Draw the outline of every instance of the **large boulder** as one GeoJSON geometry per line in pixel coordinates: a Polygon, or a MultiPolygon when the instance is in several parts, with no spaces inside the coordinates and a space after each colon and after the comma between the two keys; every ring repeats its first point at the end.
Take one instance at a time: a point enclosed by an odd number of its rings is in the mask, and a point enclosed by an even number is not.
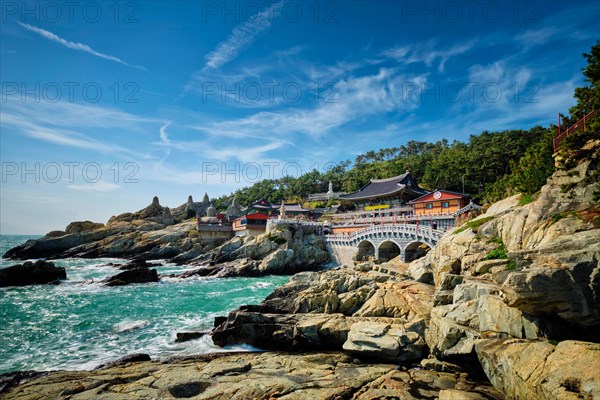
{"type": "Polygon", "coordinates": [[[11,286],[22,286],[38,284],[46,284],[60,280],[67,279],[66,273],[64,267],[57,267],[51,262],[41,260],[33,262],[28,261],[22,264],[15,265],[0,269],[0,287],[11,286]]]}
{"type": "MultiPolygon", "coordinates": [[[[425,335],[427,343],[433,354],[439,357],[446,357],[460,355],[472,355],[476,339],[498,337],[533,338],[541,337],[541,330],[538,321],[515,307],[509,306],[501,296],[501,288],[495,282],[472,278],[466,279],[460,276],[455,276],[460,278],[455,285],[440,287],[441,292],[448,291],[447,287],[452,287],[451,303],[437,306],[432,309],[430,323],[425,335]]],[[[451,279],[452,275],[446,275],[446,285],[451,279]]]]}
{"type": "Polygon", "coordinates": [[[135,268],[133,269],[127,270],[111,277],[107,278],[105,281],[106,286],[120,286],[132,284],[136,283],[140,283],[159,282],[158,272],[154,269],[142,268],[135,268]]]}
{"type": "Polygon", "coordinates": [[[217,345],[222,346],[237,344],[247,344],[269,350],[341,350],[351,325],[354,321],[340,314],[266,314],[242,311],[236,311],[230,313],[226,321],[215,329],[212,333],[213,342],[217,345]]]}
{"type": "Polygon", "coordinates": [[[68,234],[73,234],[80,233],[86,231],[90,231],[99,229],[104,227],[104,224],[100,223],[95,223],[91,221],[78,221],[69,223],[64,231],[68,234]]]}
{"type": "Polygon", "coordinates": [[[576,341],[564,341],[555,345],[545,341],[538,341],[507,339],[480,340],[475,346],[477,355],[486,374],[496,389],[504,393],[508,398],[515,399],[547,400],[594,399],[600,398],[600,344],[576,341]]]}
{"type": "Polygon", "coordinates": [[[343,345],[343,349],[353,354],[360,356],[387,360],[395,362],[404,362],[421,358],[425,351],[425,343],[421,336],[424,324],[415,324],[405,325],[398,323],[389,323],[369,321],[360,321],[351,325],[347,340],[343,345]]]}

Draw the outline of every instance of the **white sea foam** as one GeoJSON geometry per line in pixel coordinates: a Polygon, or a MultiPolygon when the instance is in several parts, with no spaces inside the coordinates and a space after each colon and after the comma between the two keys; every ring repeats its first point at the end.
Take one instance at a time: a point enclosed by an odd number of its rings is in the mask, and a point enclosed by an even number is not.
{"type": "Polygon", "coordinates": [[[141,320],[133,321],[127,319],[113,325],[113,330],[118,333],[122,333],[127,332],[138,329],[144,328],[149,325],[149,321],[145,320],[141,320]]]}

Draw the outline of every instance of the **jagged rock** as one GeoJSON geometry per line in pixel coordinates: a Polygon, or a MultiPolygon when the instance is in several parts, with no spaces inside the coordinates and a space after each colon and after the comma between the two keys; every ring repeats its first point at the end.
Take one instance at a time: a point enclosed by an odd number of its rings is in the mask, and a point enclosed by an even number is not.
{"type": "Polygon", "coordinates": [[[407,327],[401,324],[387,323],[380,323],[369,321],[360,321],[351,325],[347,340],[343,345],[343,349],[358,356],[373,357],[380,359],[384,359],[396,362],[403,362],[420,358],[425,351],[425,343],[419,333],[414,331],[423,330],[413,324],[407,327]]]}
{"type": "Polygon", "coordinates": [[[136,283],[141,283],[158,282],[159,278],[156,269],[138,268],[134,269],[130,269],[108,278],[105,281],[106,286],[121,286],[136,283]]]}
{"type": "Polygon", "coordinates": [[[114,361],[104,364],[97,366],[96,369],[100,369],[109,368],[117,366],[121,366],[130,363],[135,363],[139,362],[150,361],[151,357],[147,354],[143,353],[134,353],[122,357],[114,361]]]}
{"type": "MultiPolygon", "coordinates": [[[[544,334],[554,338],[600,341],[600,230],[591,220],[597,213],[597,207],[592,199],[600,149],[596,149],[596,158],[582,162],[572,171],[555,171],[534,202],[519,207],[520,196],[514,196],[492,205],[485,214],[473,220],[483,222],[475,229],[457,229],[443,237],[434,250],[428,254],[423,262],[432,264],[436,289],[433,315],[444,315],[449,311],[446,306],[452,303],[463,303],[463,320],[472,311],[453,288],[459,283],[452,280],[478,276],[492,278],[498,286],[498,297],[489,297],[487,301],[476,301],[491,313],[486,315],[487,319],[471,326],[473,336],[501,333],[521,338],[544,334]],[[490,259],[491,250],[504,246],[508,258],[490,259]]],[[[441,332],[455,333],[453,329],[461,330],[462,325],[456,321],[445,323],[441,332]]],[[[440,319],[431,323],[436,330],[439,326],[440,319]]]]}
{"type": "Polygon", "coordinates": [[[423,257],[410,263],[408,271],[412,278],[417,281],[428,284],[433,284],[433,274],[430,261],[428,257],[423,257]]]}
{"type": "Polygon", "coordinates": [[[56,267],[53,263],[42,260],[32,262],[28,261],[23,264],[15,265],[0,269],[0,287],[11,286],[22,286],[38,284],[45,284],[60,280],[67,279],[66,273],[64,267],[56,267]]]}
{"type": "Polygon", "coordinates": [[[176,334],[176,338],[175,342],[179,343],[188,341],[198,339],[210,334],[210,332],[206,331],[191,331],[189,332],[177,332],[176,334]]]}
{"type": "Polygon", "coordinates": [[[399,282],[387,282],[378,284],[375,293],[352,315],[359,316],[379,316],[401,318],[407,321],[422,320],[428,320],[431,312],[431,305],[434,288],[433,286],[417,282],[409,281],[401,281],[399,282]]]}
{"type": "MultiPolygon", "coordinates": [[[[600,270],[597,260],[590,262],[579,262],[573,269],[537,267],[511,273],[504,282],[502,288],[510,305],[535,315],[555,315],[566,321],[590,327],[600,327],[600,306],[598,302],[600,298],[600,280],[594,278],[600,275],[600,270]]],[[[600,334],[595,336],[600,339],[600,334]]]]}
{"type": "Polygon", "coordinates": [[[261,307],[267,312],[288,313],[341,313],[345,315],[352,315],[374,294],[377,288],[377,282],[385,282],[390,276],[374,272],[364,273],[345,268],[345,269],[332,270],[321,272],[305,272],[294,275],[287,284],[282,287],[278,288],[261,303],[261,307]]]}
{"type": "Polygon", "coordinates": [[[336,350],[341,350],[343,344],[347,339],[347,335],[351,325],[354,321],[340,314],[266,314],[240,311],[236,311],[229,314],[227,321],[215,329],[212,333],[213,342],[220,346],[244,343],[264,349],[275,350],[311,349],[336,350]]]}
{"type": "Polygon", "coordinates": [[[56,230],[48,232],[45,236],[47,238],[52,238],[61,237],[67,234],[65,231],[56,230]]]}
{"type": "Polygon", "coordinates": [[[511,339],[493,339],[479,341],[476,345],[476,352],[486,374],[496,389],[504,393],[508,398],[540,400],[559,399],[593,399],[600,398],[600,369],[598,365],[600,358],[600,344],[576,341],[568,341],[560,342],[556,346],[546,341],[531,341],[511,339]]]}
{"type": "MultiPolygon", "coordinates": [[[[396,368],[393,364],[366,364],[340,353],[319,353],[297,354],[275,353],[228,353],[217,355],[207,355],[166,362],[149,361],[116,366],[93,371],[54,371],[11,388],[3,395],[7,398],[18,398],[23,400],[81,398],[126,398],[130,399],[173,398],[191,396],[221,400],[287,398],[299,399],[344,398],[396,368]]],[[[426,380],[417,380],[415,388],[428,385],[426,380]]],[[[433,380],[432,389],[445,379],[440,377],[433,380]]],[[[407,382],[406,391],[411,390],[411,385],[407,382]]],[[[367,395],[359,399],[368,399],[367,395]]]]}
{"type": "Polygon", "coordinates": [[[262,260],[258,266],[259,271],[264,274],[274,274],[287,272],[290,268],[291,263],[295,256],[294,250],[290,249],[278,249],[267,256],[262,260]]]}
{"type": "Polygon", "coordinates": [[[443,357],[472,354],[476,340],[480,338],[503,337],[510,336],[518,338],[536,338],[541,335],[540,322],[516,308],[508,306],[499,295],[502,288],[490,281],[477,280],[472,278],[454,286],[451,304],[435,306],[432,310],[430,323],[425,335],[426,342],[434,355],[443,357]]]}
{"type": "Polygon", "coordinates": [[[73,234],[80,233],[86,231],[90,231],[99,229],[104,227],[104,224],[100,223],[96,223],[89,221],[76,221],[78,222],[73,222],[67,225],[65,232],[68,234],[73,234]]]}

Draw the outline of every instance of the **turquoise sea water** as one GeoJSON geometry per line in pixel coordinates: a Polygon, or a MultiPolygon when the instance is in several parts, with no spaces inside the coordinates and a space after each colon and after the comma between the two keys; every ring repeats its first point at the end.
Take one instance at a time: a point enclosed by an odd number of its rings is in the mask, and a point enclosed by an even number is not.
{"type": "MultiPolygon", "coordinates": [[[[57,265],[66,267],[67,279],[59,285],[43,285],[23,287],[0,288],[0,373],[19,370],[88,369],[131,353],[140,352],[149,354],[152,358],[203,353],[224,350],[213,345],[209,337],[184,343],[175,343],[175,334],[179,331],[211,328],[215,316],[222,315],[244,304],[257,304],[278,286],[288,281],[287,277],[208,279],[202,278],[181,280],[168,278],[158,283],[133,285],[120,287],[105,287],[97,281],[119,272],[116,267],[102,265],[109,262],[126,263],[120,259],[66,259],[54,261],[57,265]]],[[[0,236],[0,249],[3,253],[9,248],[30,238],[22,236],[0,236]]],[[[185,271],[186,267],[168,265],[157,268],[159,274],[185,271]]],[[[15,264],[15,261],[1,259],[0,268],[15,264]]],[[[244,347],[233,347],[228,350],[238,350],[244,347]]]]}

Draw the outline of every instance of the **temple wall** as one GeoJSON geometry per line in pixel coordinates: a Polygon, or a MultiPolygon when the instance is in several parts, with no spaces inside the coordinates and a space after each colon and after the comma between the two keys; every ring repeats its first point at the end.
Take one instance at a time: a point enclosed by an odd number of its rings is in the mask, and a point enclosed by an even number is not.
{"type": "Polygon", "coordinates": [[[331,260],[341,265],[353,266],[354,262],[353,258],[358,250],[356,247],[341,246],[335,245],[327,244],[327,249],[329,253],[331,260]]]}

